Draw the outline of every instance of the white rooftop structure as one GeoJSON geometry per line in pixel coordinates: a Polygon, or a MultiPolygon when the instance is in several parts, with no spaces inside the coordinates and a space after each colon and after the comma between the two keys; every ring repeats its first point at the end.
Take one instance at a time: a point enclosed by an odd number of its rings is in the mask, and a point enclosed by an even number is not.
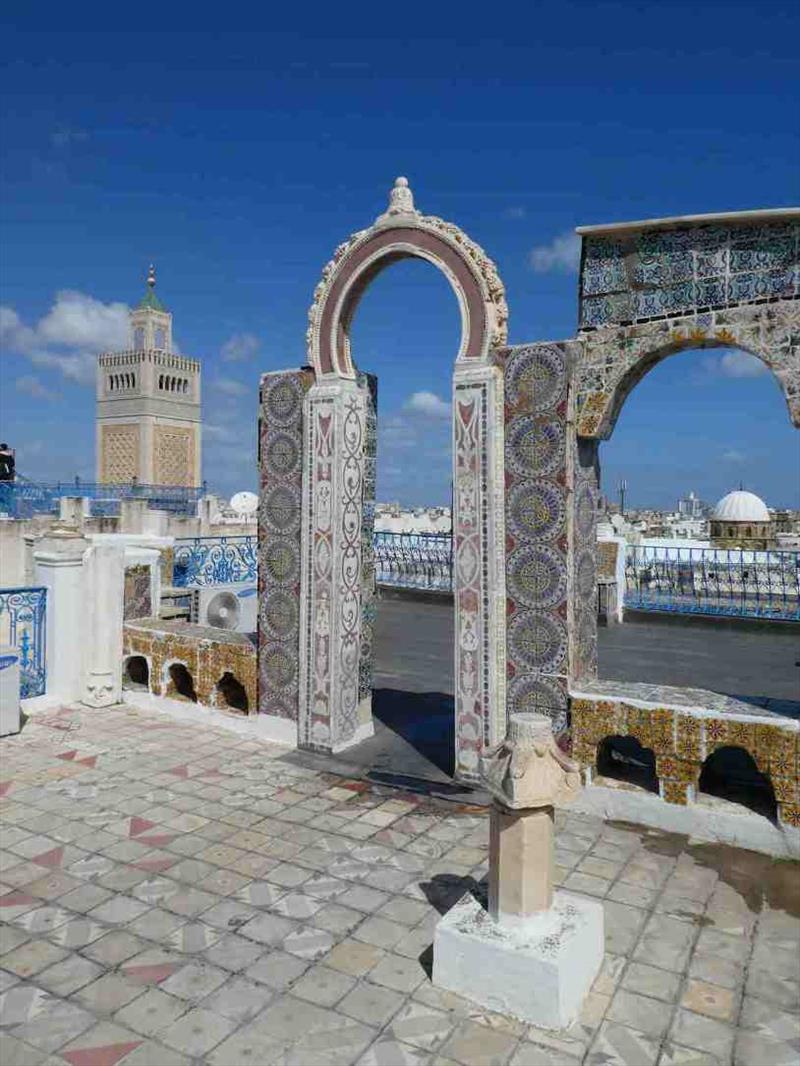
{"type": "Polygon", "coordinates": [[[770,522],[771,516],[764,502],[756,494],[743,490],[736,490],[725,495],[717,504],[711,516],[713,520],[733,522],[770,522]]]}

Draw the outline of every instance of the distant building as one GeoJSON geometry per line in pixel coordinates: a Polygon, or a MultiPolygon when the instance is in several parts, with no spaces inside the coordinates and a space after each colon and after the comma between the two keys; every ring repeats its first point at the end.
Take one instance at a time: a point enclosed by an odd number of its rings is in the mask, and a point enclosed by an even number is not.
{"type": "Polygon", "coordinates": [[[172,343],[172,316],[155,294],[155,271],[151,266],[144,297],[131,313],[132,347],[127,351],[99,355],[97,367],[97,410],[96,423],[97,481],[103,483],[127,483],[135,480],[146,485],[197,487],[201,484],[201,423],[200,362],[174,353],[172,343]]]}
{"type": "Polygon", "coordinates": [[[376,532],[417,534],[426,533],[451,534],[452,530],[452,519],[450,509],[445,507],[403,507],[398,503],[378,503],[376,506],[374,527],[376,532]]]}
{"type": "Polygon", "coordinates": [[[707,515],[710,508],[691,490],[688,495],[679,499],[677,510],[679,515],[686,518],[697,519],[703,518],[707,515]]]}
{"type": "Polygon", "coordinates": [[[742,489],[726,494],[718,503],[711,514],[710,525],[711,547],[765,549],[775,547],[775,533],[770,513],[765,504],[757,495],[742,489]]]}

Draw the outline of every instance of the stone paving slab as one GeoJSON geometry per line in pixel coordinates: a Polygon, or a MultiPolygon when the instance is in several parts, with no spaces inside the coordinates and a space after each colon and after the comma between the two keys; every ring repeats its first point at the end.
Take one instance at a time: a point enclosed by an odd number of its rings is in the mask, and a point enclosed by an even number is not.
{"type": "Polygon", "coordinates": [[[36,1066],[234,1066],[238,1063],[363,1066],[578,1066],[760,1066],[800,1062],[800,866],[729,848],[690,844],[685,838],[559,811],[557,815],[558,881],[574,892],[602,900],[606,919],[606,959],[579,1020],[567,1031],[547,1032],[488,1011],[431,985],[432,941],[437,918],[487,875],[487,811],[414,795],[302,765],[277,746],[129,706],[100,711],[70,708],[31,717],[20,735],[0,740],[0,1063],[36,1066]]]}

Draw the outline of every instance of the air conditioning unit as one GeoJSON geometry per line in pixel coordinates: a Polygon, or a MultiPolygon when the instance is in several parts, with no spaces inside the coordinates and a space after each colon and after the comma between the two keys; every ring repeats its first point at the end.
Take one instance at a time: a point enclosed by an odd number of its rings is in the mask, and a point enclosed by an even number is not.
{"type": "Polygon", "coordinates": [[[191,621],[198,625],[245,633],[255,633],[257,629],[257,618],[258,598],[256,585],[231,584],[218,586],[195,588],[192,592],[192,608],[191,621]]]}

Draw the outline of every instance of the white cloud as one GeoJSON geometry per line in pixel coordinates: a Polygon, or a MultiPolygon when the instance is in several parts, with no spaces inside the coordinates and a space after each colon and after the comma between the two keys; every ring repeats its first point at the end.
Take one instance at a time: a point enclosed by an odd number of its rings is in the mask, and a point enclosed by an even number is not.
{"type": "Polygon", "coordinates": [[[236,441],[237,437],[236,433],[228,426],[211,423],[203,423],[203,434],[206,438],[224,443],[232,443],[236,441]]]}
{"type": "Polygon", "coordinates": [[[53,305],[34,327],[27,326],[11,306],[0,307],[0,346],[7,350],[27,357],[34,365],[57,369],[64,377],[90,386],[95,382],[96,356],[102,352],[124,349],[130,345],[129,310],[126,304],[115,302],[106,304],[86,294],[71,290],[57,292],[53,305]]]}
{"type": "Polygon", "coordinates": [[[412,394],[405,403],[404,408],[408,411],[434,418],[450,418],[450,405],[432,392],[423,390],[412,394]]]}
{"type": "Polygon", "coordinates": [[[504,217],[509,219],[516,220],[524,219],[527,215],[527,211],[524,206],[516,205],[507,208],[504,213],[504,217]]]}
{"type": "Polygon", "coordinates": [[[580,261],[581,239],[574,231],[567,231],[553,238],[550,243],[536,246],[531,250],[529,257],[530,266],[536,273],[565,272],[572,273],[578,270],[580,261]]]}
{"type": "Polygon", "coordinates": [[[36,375],[24,375],[17,378],[15,384],[17,391],[24,393],[38,399],[54,400],[58,398],[57,393],[45,387],[36,375]]]}
{"type": "Polygon", "coordinates": [[[246,385],[232,378],[217,378],[213,383],[213,387],[218,391],[228,396],[235,397],[244,396],[250,391],[246,385]]]}
{"type": "Polygon", "coordinates": [[[736,349],[724,352],[721,356],[710,356],[705,358],[705,365],[711,373],[726,377],[739,379],[757,377],[767,372],[767,367],[759,358],[741,350],[736,349]]]}
{"type": "Polygon", "coordinates": [[[747,457],[742,452],[735,449],[729,449],[724,452],[722,456],[723,460],[734,463],[743,463],[747,457]]]}
{"type": "Polygon", "coordinates": [[[222,358],[227,361],[240,361],[248,359],[256,354],[261,345],[258,337],[250,332],[234,333],[225,343],[221,349],[222,358]]]}

